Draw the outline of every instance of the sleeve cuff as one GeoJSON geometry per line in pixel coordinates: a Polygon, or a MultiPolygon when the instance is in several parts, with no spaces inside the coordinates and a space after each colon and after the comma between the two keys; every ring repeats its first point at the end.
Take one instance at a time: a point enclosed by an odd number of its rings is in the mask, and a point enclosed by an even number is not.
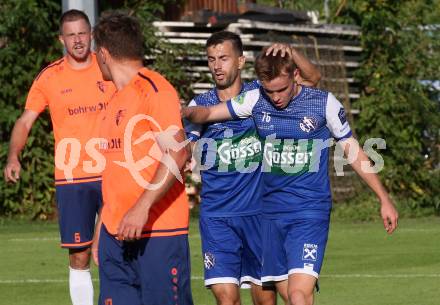
{"type": "Polygon", "coordinates": [[[187,138],[192,142],[195,142],[199,140],[200,138],[200,136],[198,136],[192,133],[186,133],[187,138]]]}
{"type": "Polygon", "coordinates": [[[336,138],[336,137],[334,138],[338,141],[342,141],[352,136],[352,131],[350,130],[347,134],[341,137],[336,138]]]}

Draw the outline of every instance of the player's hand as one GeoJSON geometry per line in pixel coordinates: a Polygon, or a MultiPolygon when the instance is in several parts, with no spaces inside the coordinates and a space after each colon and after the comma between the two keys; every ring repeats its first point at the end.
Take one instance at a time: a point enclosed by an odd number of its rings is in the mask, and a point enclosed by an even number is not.
{"type": "Polygon", "coordinates": [[[144,206],[142,202],[137,202],[133,207],[129,209],[123,218],[119,226],[117,234],[119,240],[128,240],[128,241],[142,238],[141,237],[143,228],[146,223],[148,219],[149,210],[144,206]]]}
{"type": "Polygon", "coordinates": [[[4,170],[4,176],[6,181],[8,182],[12,181],[12,182],[16,183],[19,179],[21,168],[20,162],[19,162],[17,158],[13,158],[15,159],[8,159],[8,161],[6,166],[4,170]]]}
{"type": "Polygon", "coordinates": [[[267,56],[271,54],[271,52],[273,56],[275,56],[280,52],[281,57],[283,57],[287,54],[290,57],[292,57],[293,48],[288,44],[282,43],[274,43],[268,48],[265,55],[267,56]]]}
{"type": "Polygon", "coordinates": [[[384,227],[388,234],[392,234],[395,230],[397,228],[398,222],[398,213],[394,205],[389,197],[385,197],[387,198],[381,199],[381,215],[383,222],[384,227]]]}

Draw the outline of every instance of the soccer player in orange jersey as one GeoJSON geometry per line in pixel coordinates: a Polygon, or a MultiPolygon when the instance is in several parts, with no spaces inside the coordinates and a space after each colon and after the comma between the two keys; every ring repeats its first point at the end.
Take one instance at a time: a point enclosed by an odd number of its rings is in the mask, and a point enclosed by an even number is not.
{"type": "Polygon", "coordinates": [[[143,38],[140,26],[136,19],[120,13],[113,13],[101,19],[94,29],[98,63],[104,79],[113,81],[118,90],[110,102],[101,124],[102,150],[106,158],[106,165],[103,174],[103,208],[101,214],[102,223],[99,238],[100,304],[124,305],[159,304],[193,305],[190,286],[190,261],[188,239],[189,214],[187,197],[181,171],[190,156],[180,118],[178,93],[162,75],[143,67],[143,38]]]}
{"type": "Polygon", "coordinates": [[[77,10],[69,10],[63,14],[60,20],[60,32],[59,39],[66,49],[66,55],[43,69],[35,79],[28,95],[24,112],[16,122],[12,132],[7,163],[4,173],[6,181],[18,182],[21,169],[19,156],[26,143],[30,129],[41,112],[49,107],[55,139],[55,180],[61,239],[61,247],[69,249],[70,271],[69,277],[70,293],[73,305],[93,305],[93,287],[89,269],[90,255],[90,246],[93,240],[95,219],[102,203],[101,184],[102,160],[88,157],[98,150],[92,146],[85,145],[98,136],[97,120],[99,113],[108,106],[108,100],[115,91],[112,83],[103,81],[95,56],[91,51],[91,27],[87,14],[77,10]]]}

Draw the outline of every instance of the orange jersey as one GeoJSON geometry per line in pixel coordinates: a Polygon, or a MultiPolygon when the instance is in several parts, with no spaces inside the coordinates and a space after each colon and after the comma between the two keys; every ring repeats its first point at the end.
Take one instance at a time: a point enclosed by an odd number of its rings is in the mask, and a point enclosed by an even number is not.
{"type": "MultiPolygon", "coordinates": [[[[116,234],[120,221],[129,209],[134,205],[145,190],[152,186],[151,182],[162,159],[158,158],[159,148],[156,136],[158,132],[163,131],[169,128],[182,129],[179,108],[179,101],[177,93],[170,83],[158,73],[142,68],[129,84],[113,96],[105,113],[101,127],[101,137],[106,139],[103,149],[106,160],[102,186],[103,196],[102,220],[110,234],[116,234]],[[136,167],[133,162],[139,162],[136,167]]],[[[177,180],[164,197],[154,204],[150,209],[148,221],[143,230],[142,237],[179,235],[188,233],[188,204],[184,184],[177,180]]]]}
{"type": "MultiPolygon", "coordinates": [[[[87,182],[101,179],[102,169],[96,168],[97,162],[86,150],[86,144],[90,139],[99,137],[98,114],[107,108],[109,99],[115,91],[114,83],[103,81],[102,76],[97,63],[95,54],[92,54],[92,62],[87,68],[76,70],[69,65],[65,57],[51,64],[41,71],[34,81],[27,98],[25,109],[41,113],[47,107],[49,108],[55,140],[55,178],[56,184],[67,183],[66,179],[75,182],[87,182]],[[90,164],[84,167],[84,162],[90,164]]],[[[98,146],[89,149],[97,150],[98,146]]]]}

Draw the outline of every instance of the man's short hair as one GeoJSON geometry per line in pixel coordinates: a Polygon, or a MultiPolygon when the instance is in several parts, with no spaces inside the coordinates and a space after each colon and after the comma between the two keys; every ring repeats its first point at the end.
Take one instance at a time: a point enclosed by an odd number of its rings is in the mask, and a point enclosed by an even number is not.
{"type": "Polygon", "coordinates": [[[63,25],[65,22],[69,22],[76,21],[82,19],[86,22],[89,28],[90,29],[91,29],[91,25],[88,16],[82,11],[74,9],[73,9],[66,11],[61,15],[60,20],[60,32],[62,35],[62,29],[63,25]]]}
{"type": "Polygon", "coordinates": [[[243,47],[241,39],[238,35],[229,31],[218,31],[220,32],[213,33],[208,39],[206,43],[206,48],[220,44],[225,42],[226,41],[230,41],[235,51],[241,56],[243,55],[243,47]]]}
{"type": "Polygon", "coordinates": [[[97,49],[103,47],[107,49],[111,56],[117,59],[122,59],[143,60],[143,47],[144,41],[140,25],[137,19],[124,13],[118,12],[109,12],[111,13],[104,14],[94,28],[93,33],[97,49]]]}
{"type": "Polygon", "coordinates": [[[293,74],[297,67],[295,63],[291,57],[287,55],[281,58],[281,52],[278,52],[276,56],[270,54],[267,56],[265,55],[268,48],[269,47],[265,47],[257,57],[254,65],[257,76],[259,80],[266,81],[270,81],[278,77],[283,74],[287,74],[290,76],[293,74]]]}

